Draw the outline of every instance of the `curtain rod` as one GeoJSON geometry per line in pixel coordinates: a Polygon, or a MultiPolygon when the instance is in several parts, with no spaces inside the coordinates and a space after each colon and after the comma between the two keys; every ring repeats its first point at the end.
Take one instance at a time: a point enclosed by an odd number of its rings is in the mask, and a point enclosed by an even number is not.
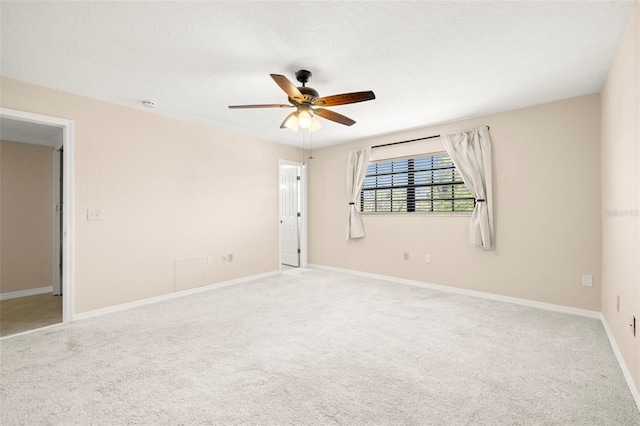
{"type": "Polygon", "coordinates": [[[423,140],[431,139],[440,137],[442,135],[433,135],[435,136],[430,136],[426,137],[403,141],[390,143],[385,144],[377,145],[371,147],[372,149],[389,146],[401,144],[423,140]]]}
{"type": "MultiPolygon", "coordinates": [[[[407,143],[418,141],[431,139],[441,137],[441,135],[432,135],[434,136],[429,136],[421,138],[414,139],[397,142],[390,143],[372,146],[371,148],[373,149],[383,147],[390,146],[407,143]]],[[[485,126],[488,128],[489,130],[489,126],[485,126]]]]}

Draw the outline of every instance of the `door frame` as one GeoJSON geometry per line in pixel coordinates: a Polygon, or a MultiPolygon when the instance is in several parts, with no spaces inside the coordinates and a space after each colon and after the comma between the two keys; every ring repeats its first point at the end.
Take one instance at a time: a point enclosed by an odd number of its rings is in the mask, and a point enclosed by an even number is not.
{"type": "Polygon", "coordinates": [[[63,155],[63,168],[62,172],[63,180],[63,227],[62,231],[63,253],[63,266],[62,283],[63,299],[62,303],[63,323],[70,322],[74,320],[74,279],[75,275],[74,264],[74,217],[75,205],[74,201],[75,195],[74,189],[75,185],[74,178],[74,121],[72,120],[49,116],[23,111],[6,108],[0,108],[0,115],[13,119],[57,127],[62,129],[63,137],[61,146],[64,146],[63,155]]]}
{"type": "MultiPolygon", "coordinates": [[[[63,259],[62,250],[62,226],[59,215],[63,213],[59,207],[60,206],[64,207],[62,198],[64,190],[61,187],[61,183],[64,184],[61,167],[63,151],[61,152],[63,145],[62,139],[54,148],[53,155],[53,168],[54,172],[53,181],[53,202],[54,206],[53,219],[54,223],[53,272],[54,276],[53,287],[53,296],[63,295],[62,282],[62,268],[61,259],[63,259]]],[[[61,219],[64,220],[64,214],[61,219]]]]}
{"type": "Polygon", "coordinates": [[[282,271],[282,239],[280,221],[280,213],[282,206],[282,200],[280,188],[281,174],[282,166],[293,166],[298,168],[300,179],[300,183],[298,188],[300,199],[300,225],[299,229],[300,245],[300,268],[306,268],[308,264],[307,247],[307,225],[308,221],[307,206],[307,182],[306,165],[302,163],[288,160],[278,159],[277,187],[278,197],[278,212],[277,216],[278,238],[278,269],[282,271]]]}

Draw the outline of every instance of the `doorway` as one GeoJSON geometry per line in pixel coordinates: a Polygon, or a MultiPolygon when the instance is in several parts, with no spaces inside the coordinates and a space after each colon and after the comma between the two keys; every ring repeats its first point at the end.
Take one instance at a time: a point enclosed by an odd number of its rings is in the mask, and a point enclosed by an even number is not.
{"type": "MultiPolygon", "coordinates": [[[[14,292],[2,290],[3,307],[11,305],[14,312],[19,315],[39,309],[42,318],[22,318],[24,326],[12,329],[8,334],[3,331],[2,336],[14,335],[49,325],[45,319],[45,311],[51,315],[49,311],[58,307],[58,319],[49,319],[49,323],[73,321],[73,178],[73,158],[74,146],[73,121],[16,110],[0,108],[0,125],[2,129],[2,138],[15,146],[31,146],[32,152],[41,149],[49,152],[51,186],[49,194],[45,200],[46,205],[40,210],[51,212],[49,218],[51,227],[48,228],[53,235],[48,236],[52,246],[50,262],[40,262],[40,266],[50,263],[51,282],[45,283],[45,287],[29,288],[14,292]]],[[[2,253],[10,249],[11,241],[6,239],[2,242],[8,245],[2,248],[2,253]]],[[[5,287],[4,278],[1,284],[5,287]]]]}
{"type": "Polygon", "coordinates": [[[280,270],[303,267],[307,267],[307,235],[306,228],[307,224],[306,201],[306,169],[304,164],[286,160],[278,160],[278,186],[279,212],[278,216],[279,224],[279,260],[280,270]]]}

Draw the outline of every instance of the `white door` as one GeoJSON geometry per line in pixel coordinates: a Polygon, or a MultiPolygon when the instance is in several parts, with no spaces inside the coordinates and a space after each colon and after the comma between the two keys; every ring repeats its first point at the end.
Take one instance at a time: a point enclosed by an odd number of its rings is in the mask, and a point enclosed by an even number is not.
{"type": "Polygon", "coordinates": [[[300,267],[299,238],[299,179],[298,168],[293,166],[282,166],[280,170],[280,210],[281,260],[282,264],[296,267],[300,267]]]}
{"type": "Polygon", "coordinates": [[[54,222],[53,226],[54,232],[54,239],[53,278],[53,294],[58,296],[62,294],[62,288],[61,284],[62,276],[62,240],[61,235],[63,219],[62,192],[62,172],[63,166],[62,162],[63,158],[62,150],[54,150],[54,174],[53,178],[54,182],[54,222]]]}

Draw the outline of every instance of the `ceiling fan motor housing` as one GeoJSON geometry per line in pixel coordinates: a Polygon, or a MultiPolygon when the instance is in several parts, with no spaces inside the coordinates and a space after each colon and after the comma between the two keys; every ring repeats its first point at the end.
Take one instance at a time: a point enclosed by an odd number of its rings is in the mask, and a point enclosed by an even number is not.
{"type": "MultiPolygon", "coordinates": [[[[319,98],[319,93],[314,89],[310,87],[306,87],[304,86],[302,87],[298,87],[298,89],[303,96],[304,98],[304,103],[312,103],[316,100],[315,99],[319,98]]],[[[289,100],[290,102],[295,104],[295,103],[290,97],[289,100]]]]}
{"type": "MultiPolygon", "coordinates": [[[[302,69],[304,70],[298,70],[295,74],[297,81],[301,82],[303,87],[298,87],[298,89],[303,96],[305,103],[314,103],[315,99],[319,98],[319,93],[314,89],[310,87],[306,87],[306,83],[308,82],[312,75],[310,71],[302,69]]],[[[288,100],[293,103],[291,98],[288,100]]]]}

